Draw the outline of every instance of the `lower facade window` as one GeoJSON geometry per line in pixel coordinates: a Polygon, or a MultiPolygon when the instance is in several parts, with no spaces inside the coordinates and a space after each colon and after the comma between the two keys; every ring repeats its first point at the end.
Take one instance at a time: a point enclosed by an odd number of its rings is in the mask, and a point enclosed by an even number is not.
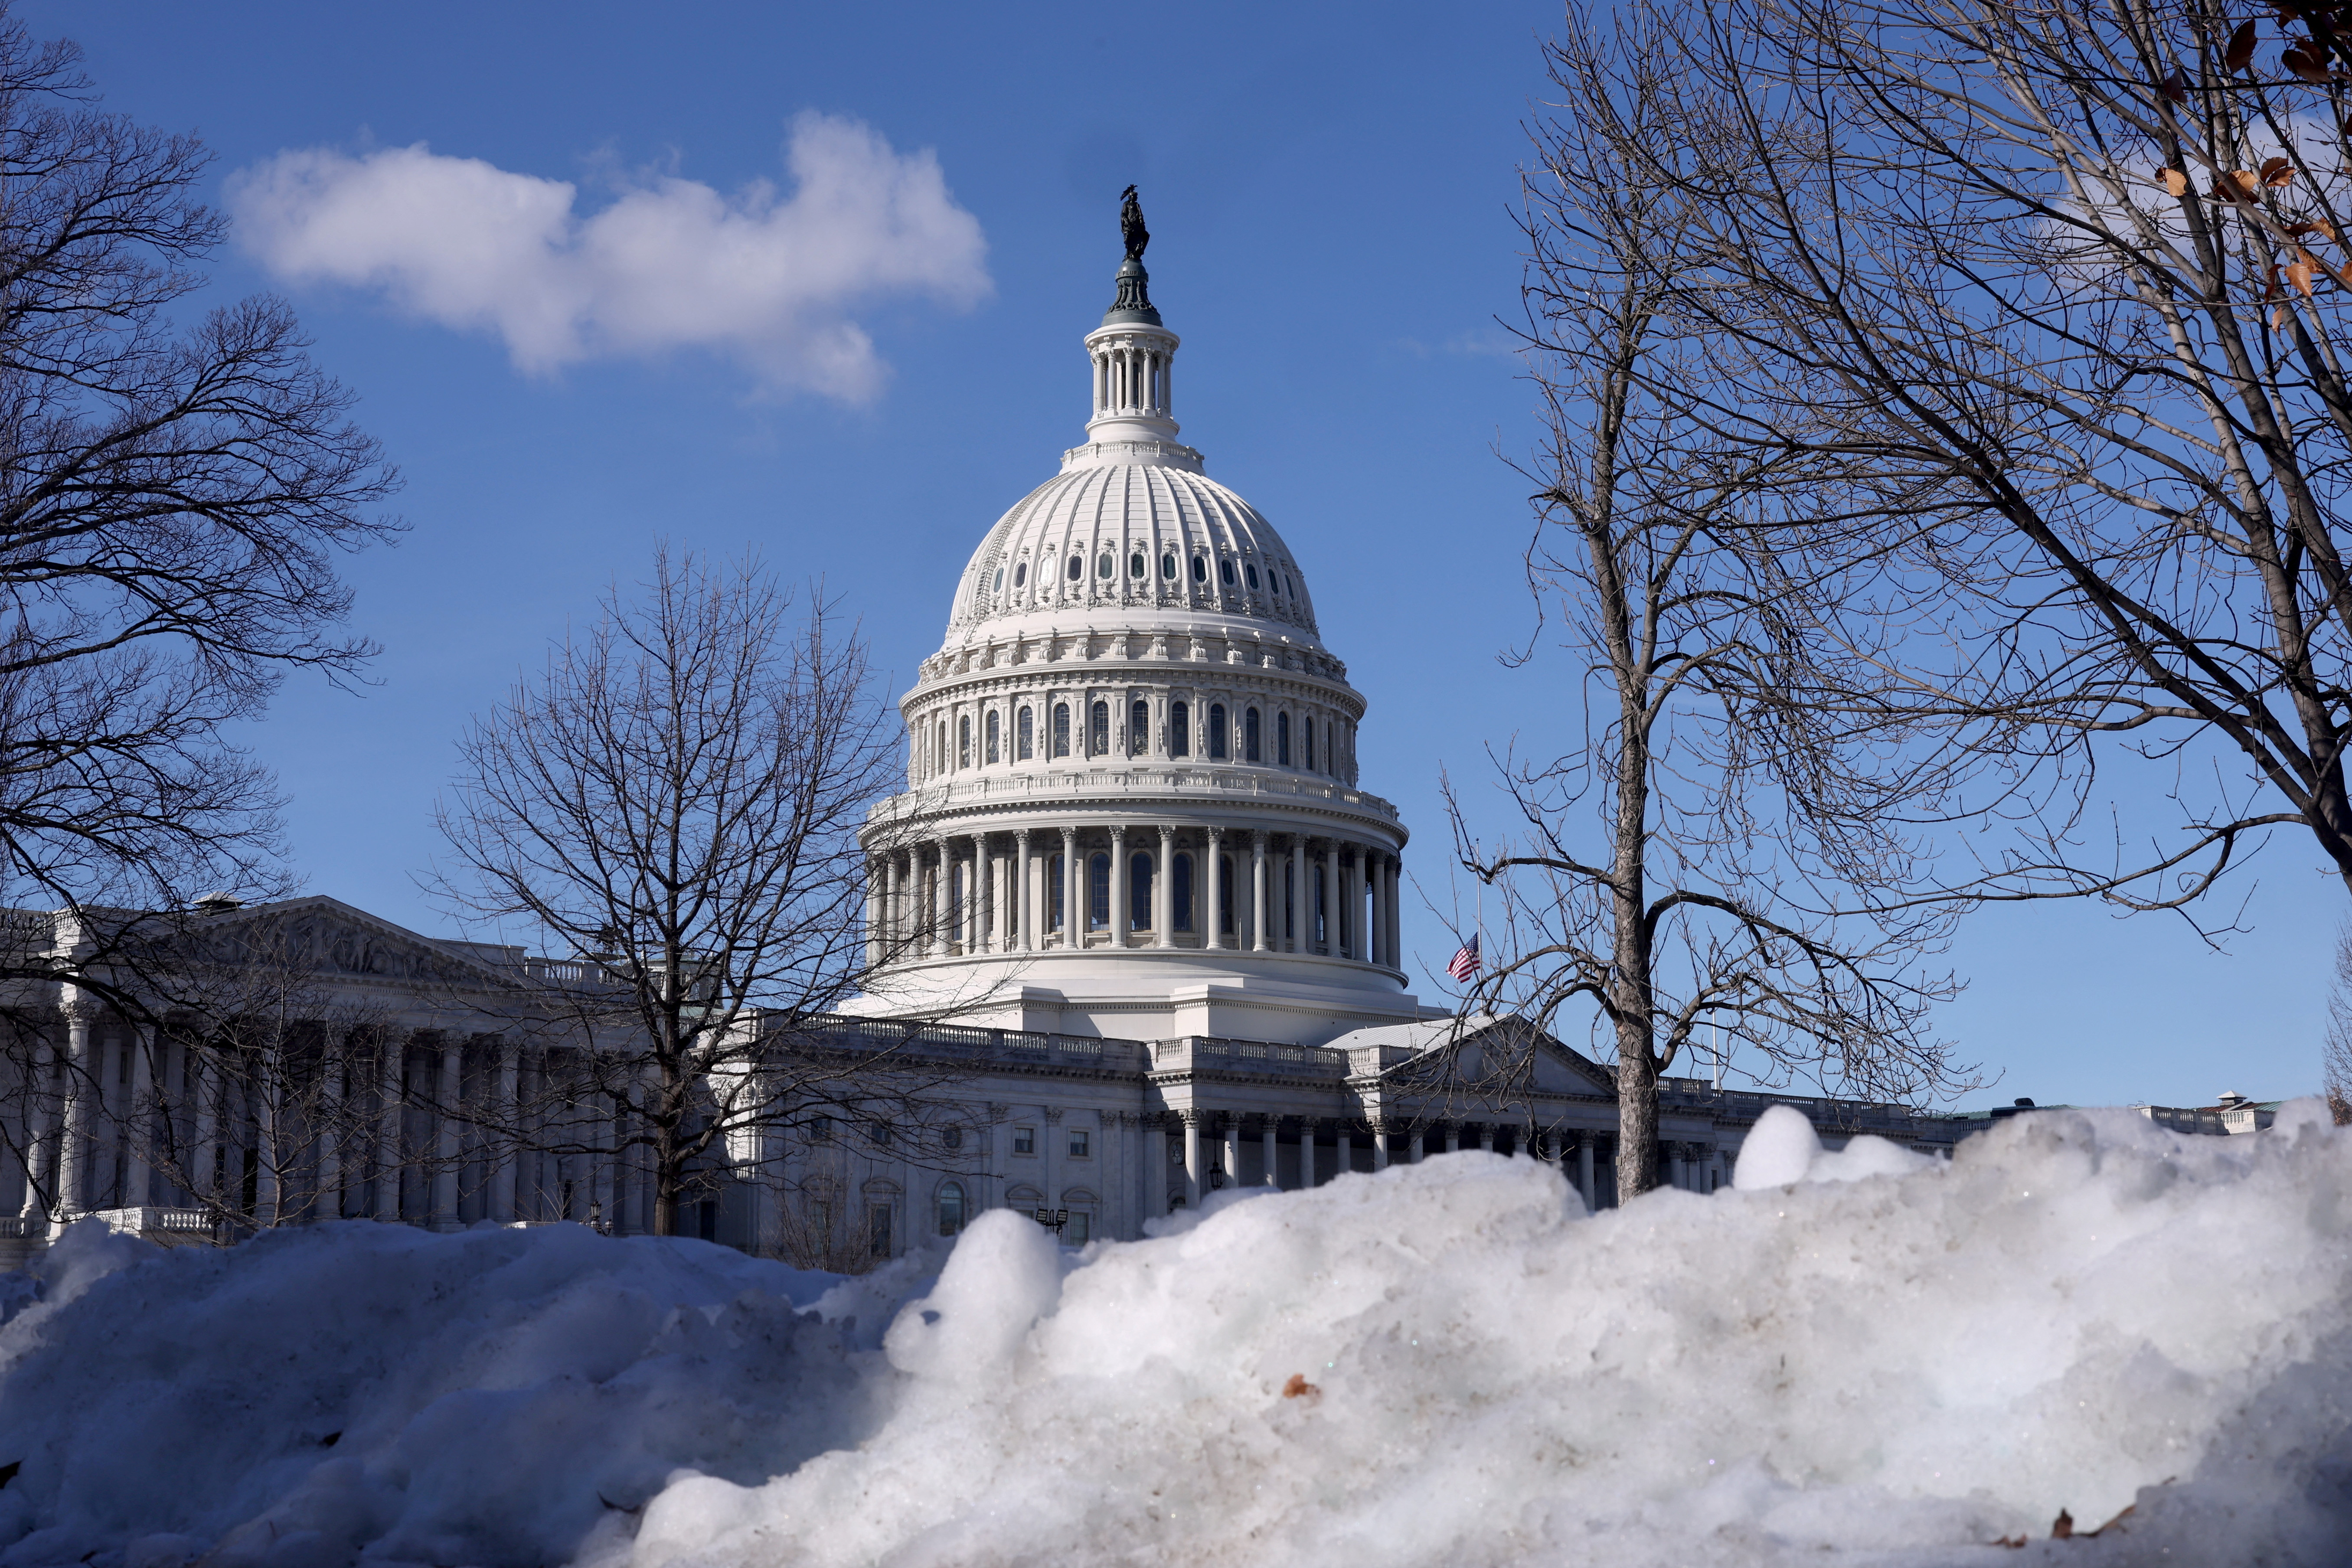
{"type": "Polygon", "coordinates": [[[1150,708],[1147,701],[1138,700],[1131,703],[1128,742],[1129,755],[1139,756],[1147,754],[1150,749],[1150,708]]]}
{"type": "Polygon", "coordinates": [[[1226,759],[1230,753],[1226,726],[1226,709],[1221,704],[1215,704],[1209,709],[1205,739],[1208,757],[1216,760],[1226,759]]]}
{"type": "Polygon", "coordinates": [[[958,742],[957,766],[961,768],[969,767],[972,762],[971,732],[971,720],[968,715],[958,719],[958,742]]]}
{"type": "Polygon", "coordinates": [[[1290,716],[1286,712],[1277,715],[1276,723],[1276,761],[1279,765],[1289,766],[1292,761],[1290,716]]]}
{"type": "Polygon", "coordinates": [[[1316,733],[1314,722],[1311,718],[1302,719],[1302,750],[1301,765],[1307,770],[1316,772],[1316,733]]]}
{"type": "Polygon", "coordinates": [[[1259,710],[1253,707],[1245,710],[1243,730],[1244,760],[1252,763],[1262,761],[1261,720],[1259,710]]]}
{"type": "Polygon", "coordinates": [[[886,1204],[875,1204],[868,1206],[866,1240],[869,1254],[877,1258],[889,1258],[892,1254],[892,1218],[890,1206],[886,1204]]]}
{"type": "Polygon", "coordinates": [[[1066,703],[1056,703],[1053,710],[1052,756],[1064,757],[1070,755],[1071,739],[1070,709],[1066,703]]]}
{"type": "Polygon", "coordinates": [[[1109,734],[1108,704],[1098,700],[1091,704],[1089,715],[1089,755],[1103,755],[1109,752],[1109,734]]]}
{"type": "Polygon", "coordinates": [[[960,1184],[949,1182],[941,1184],[938,1198],[938,1234],[942,1237],[958,1236],[965,1224],[965,1194],[960,1184]]]}
{"type": "Polygon", "coordinates": [[[1091,1216],[1083,1211],[1070,1211],[1062,1233],[1062,1240],[1066,1245],[1086,1246],[1091,1239],[1091,1216]]]}
{"type": "Polygon", "coordinates": [[[1024,707],[1019,710],[1016,721],[1016,760],[1030,760],[1034,754],[1034,714],[1031,709],[1024,707]]]}
{"type": "Polygon", "coordinates": [[[992,710],[986,715],[985,729],[984,760],[987,764],[996,764],[1000,760],[1000,714],[992,710]]]}
{"type": "Polygon", "coordinates": [[[1169,755],[1179,758],[1189,756],[1191,752],[1189,731],[1190,710],[1187,702],[1176,701],[1171,704],[1169,711],[1169,755]]]}
{"type": "Polygon", "coordinates": [[[1096,930],[1108,929],[1110,921],[1110,856],[1097,852],[1090,858],[1090,893],[1089,927],[1096,930]]]}

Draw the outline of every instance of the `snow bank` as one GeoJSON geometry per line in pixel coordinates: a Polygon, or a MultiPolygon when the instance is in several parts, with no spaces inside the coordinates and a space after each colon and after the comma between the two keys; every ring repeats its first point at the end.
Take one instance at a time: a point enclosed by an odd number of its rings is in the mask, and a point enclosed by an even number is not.
{"type": "Polygon", "coordinates": [[[1290,1194],[1225,1197],[1138,1242],[1067,1253],[1018,1215],[983,1215],[935,1276],[919,1258],[859,1281],[797,1274],[694,1242],[610,1241],[572,1227],[436,1236],[358,1223],[170,1254],[79,1227],[50,1256],[37,1300],[0,1327],[0,1568],[469,1563],[700,1568],[793,1564],[1494,1565],[2343,1563],[2352,1552],[2352,1141],[2304,1112],[2256,1138],[2179,1138],[2131,1115],[2045,1111],[1971,1140],[1948,1167],[1861,1140],[1835,1153],[1777,1117],[1759,1126],[1726,1194],[1661,1193],[1590,1220],[1547,1166],[1468,1152],[1290,1194]],[[2135,1508],[2098,1540],[2048,1540],[2061,1509],[2087,1529],[2135,1508]]]}
{"type": "Polygon", "coordinates": [[[2260,1138],[2179,1138],[2129,1113],[2041,1112],[1970,1141],[1948,1167],[1871,1142],[1830,1154],[1773,1118],[1740,1164],[1740,1189],[1706,1198],[1670,1190],[1586,1220],[1554,1172],[1532,1163],[1467,1153],[1236,1205],[1146,1243],[1097,1247],[1066,1277],[1039,1229],[1008,1213],[983,1215],[885,1345],[904,1381],[891,1418],[866,1442],[754,1488],[735,1478],[681,1478],[651,1503],[629,1552],[636,1565],[1124,1563],[1574,1564],[2308,1563],[2352,1561],[2352,1142],[2305,1113],[2260,1138]],[[2085,1531],[2134,1509],[2096,1540],[2049,1541],[2062,1510],[2085,1531]],[[1990,1543],[2029,1534],[2037,1544],[2013,1555],[1990,1543]]]}
{"type": "Polygon", "coordinates": [[[0,1327],[0,1462],[22,1465],[0,1489],[0,1563],[164,1568],[210,1550],[220,1565],[348,1563],[361,1548],[390,1563],[559,1563],[604,1533],[626,1532],[636,1510],[680,1466],[753,1482],[861,1435],[875,1382],[853,1326],[794,1310],[839,1283],[697,1242],[613,1241],[574,1226],[437,1235],[358,1222],[271,1235],[236,1248],[160,1249],[88,1222],[71,1228],[41,1265],[40,1299],[0,1327]]]}

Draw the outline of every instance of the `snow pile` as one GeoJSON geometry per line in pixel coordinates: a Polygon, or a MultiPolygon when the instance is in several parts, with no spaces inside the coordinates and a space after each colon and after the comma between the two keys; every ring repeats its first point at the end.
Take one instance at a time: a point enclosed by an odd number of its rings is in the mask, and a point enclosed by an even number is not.
{"type": "Polygon", "coordinates": [[[874,1381],[854,1347],[855,1330],[794,1310],[836,1283],[700,1243],[606,1239],[576,1226],[438,1236],[358,1222],[271,1235],[233,1249],[155,1247],[88,1222],[71,1228],[41,1265],[40,1299],[0,1327],[0,1463],[22,1466],[0,1489],[0,1563],[162,1568],[214,1550],[213,1563],[290,1567],[351,1562],[361,1547],[391,1563],[551,1563],[634,1525],[634,1513],[681,1466],[754,1482],[862,1435],[874,1381]]]}
{"type": "Polygon", "coordinates": [[[639,1568],[667,1564],[1263,1564],[1611,1563],[2341,1563],[2352,1558],[2352,1142],[2305,1113],[2259,1138],[2179,1138],[2127,1113],[2042,1112],[1970,1141],[1947,1167],[1871,1140],[1825,1155],[1793,1112],[1760,1126],[1738,1190],[1708,1197],[1667,1191],[1588,1220],[1545,1166],[1467,1153],[1234,1206],[1144,1244],[1097,1247],[1066,1275],[1041,1230],[1010,1214],[985,1215],[961,1241],[932,1291],[891,1327],[886,1353],[906,1379],[889,1421],[869,1440],[761,1486],[682,1478],[650,1504],[631,1552],[639,1568]],[[2084,1532],[2135,1510],[2096,1539],[2049,1540],[2062,1510],[2084,1532]],[[2012,1556],[1990,1543],[2031,1535],[2036,1544],[2012,1556]]]}
{"type": "Polygon", "coordinates": [[[1225,1194],[1145,1241],[1067,1253],[1017,1215],[983,1215],[945,1262],[913,1258],[860,1281],[799,1274],[695,1242],[613,1241],[568,1226],[436,1236],[357,1223],[169,1254],[79,1226],[45,1263],[38,1299],[0,1326],[0,1568],[566,1563],[602,1568],[998,1564],[1604,1564],[2337,1563],[2352,1559],[2352,1140],[2300,1110],[2256,1138],[2179,1138],[2127,1113],[2039,1112],[1970,1141],[1948,1166],[1865,1139],[1829,1154],[1793,1115],[1759,1124],[1726,1194],[1663,1193],[1589,1219],[1551,1168],[1468,1152],[1285,1195],[1225,1194]],[[2084,1531],[2133,1507],[2097,1539],[2049,1540],[2062,1509],[2084,1531]]]}

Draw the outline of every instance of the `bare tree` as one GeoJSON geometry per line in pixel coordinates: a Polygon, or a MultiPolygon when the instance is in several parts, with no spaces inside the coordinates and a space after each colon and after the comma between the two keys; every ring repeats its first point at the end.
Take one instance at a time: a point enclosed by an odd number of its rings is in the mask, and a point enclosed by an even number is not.
{"type": "Polygon", "coordinates": [[[2323,1043],[2322,1057],[2324,1095],[2336,1125],[2352,1125],[2352,925],[2338,932],[2328,1004],[2328,1021],[2323,1043]]]}
{"type": "MultiPolygon", "coordinates": [[[[165,135],[96,109],[70,43],[34,44],[22,23],[0,11],[0,901],[31,908],[181,910],[203,891],[266,892],[279,888],[272,784],[222,733],[223,725],[257,716],[287,670],[308,668],[350,676],[373,649],[337,629],[351,604],[333,556],[383,536],[393,525],[370,510],[394,485],[375,443],[345,419],[351,396],[310,363],[292,313],[276,299],[247,299],[182,324],[176,311],[205,279],[198,265],[221,238],[221,220],[194,199],[209,157],[194,137],[165,135]]],[[[89,984],[110,987],[126,954],[89,945],[68,963],[89,984]]],[[[0,954],[0,976],[27,972],[0,954]]],[[[59,973],[48,953],[30,972],[59,973]]]]}
{"type": "Polygon", "coordinates": [[[531,969],[517,1027],[540,1029],[545,1064],[495,1135],[555,1153],[643,1150],[653,1170],[656,1232],[671,1230],[677,1204],[718,1161],[761,1161],[781,1130],[845,1116],[885,1121],[918,1098],[873,1033],[834,1029],[828,1016],[898,953],[870,952],[862,917],[867,880],[857,830],[893,777],[896,736],[870,691],[863,646],[820,599],[800,607],[756,563],[723,570],[662,550],[637,602],[613,590],[593,626],[554,649],[546,671],[476,724],[461,742],[462,784],[438,819],[453,855],[436,887],[467,918],[528,925],[549,952],[580,956],[531,969]]]}
{"type": "Polygon", "coordinates": [[[1899,711],[1914,721],[1912,763],[1942,787],[1916,795],[1925,820],[2018,829],[1950,840],[1994,847],[1937,892],[2000,899],[2097,896],[2129,910],[2189,909],[2266,829],[2294,826],[2352,887],[2352,816],[2343,759],[2352,710],[2352,587],[2338,531],[2352,447],[2352,393],[2341,351],[2352,204],[2342,126],[2352,104],[2326,17],[2285,30],[2201,0],[2110,0],[2085,7],[2002,0],[1672,0],[1642,12],[1682,56],[1683,69],[1661,82],[1651,136],[1612,145],[1619,182],[1667,195],[1687,226],[1671,307],[1711,334],[1715,375],[1687,409],[1716,437],[1811,475],[1782,493],[1784,567],[1801,578],[1818,568],[1811,531],[1822,518],[1864,523],[1880,537],[1874,578],[1851,577],[1843,625],[1871,628],[1872,680],[1816,694],[1832,710],[1899,711]],[[2126,796],[2163,797],[2162,818],[2100,797],[2100,767],[2143,763],[2126,796]]]}
{"type": "MultiPolygon", "coordinates": [[[[1880,757],[1899,737],[1790,698],[1828,686],[1864,688],[1872,672],[1822,627],[1840,618],[1841,571],[1801,578],[1779,567],[1774,490],[1808,476],[1776,456],[1723,441],[1686,416],[1685,404],[1710,378],[1711,337],[1674,307],[1683,218],[1674,200],[1617,178],[1618,146],[1653,134],[1650,80],[1677,68],[1670,39],[1635,26],[1621,34],[1625,79],[1610,79],[1601,42],[1580,25],[1553,54],[1562,103],[1537,134],[1540,163],[1530,181],[1528,358],[1551,430],[1534,479],[1539,522],[1525,564],[1540,611],[1554,618],[1585,702],[1560,716],[1574,740],[1557,756],[1501,760],[1517,836],[1499,847],[1482,847],[1450,797],[1464,865],[1504,891],[1508,938],[1479,1000],[1549,1017],[1570,1004],[1590,1004],[1615,1068],[1619,1096],[1618,1190],[1628,1198],[1658,1184],[1658,1080],[1708,1027],[1769,1077],[1802,1073],[1841,1091],[1906,1100],[1964,1087],[1944,1047],[1927,1034],[1927,1005],[1952,987],[1918,966],[1945,936],[1949,910],[1924,901],[1894,915],[1836,912],[1856,887],[1897,895],[1918,881],[1920,863],[1886,818],[1908,778],[1880,757]]],[[[1868,540],[1822,524],[1808,538],[1822,562],[1868,548],[1868,540]]]]}

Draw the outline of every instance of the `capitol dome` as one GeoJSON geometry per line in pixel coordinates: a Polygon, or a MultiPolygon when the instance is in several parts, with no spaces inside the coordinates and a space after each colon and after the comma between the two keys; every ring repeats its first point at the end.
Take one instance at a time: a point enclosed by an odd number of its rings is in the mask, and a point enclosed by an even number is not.
{"type": "Polygon", "coordinates": [[[1399,961],[1398,888],[1406,832],[1391,804],[1357,787],[1356,735],[1367,705],[1320,639],[1305,572],[1276,529],[1181,442],[1172,412],[1172,364],[1180,342],[1151,305],[1139,246],[1119,269],[1114,306],[1085,341],[1093,389],[1086,442],[1063,453],[1061,471],[1007,510],[981,541],[956,584],[944,641],[899,704],[907,727],[907,789],[877,805],[868,822],[868,985],[859,1010],[1075,1035],[1148,1038],[1206,1036],[1315,1045],[1354,1028],[1422,1018],[1399,961]]]}

